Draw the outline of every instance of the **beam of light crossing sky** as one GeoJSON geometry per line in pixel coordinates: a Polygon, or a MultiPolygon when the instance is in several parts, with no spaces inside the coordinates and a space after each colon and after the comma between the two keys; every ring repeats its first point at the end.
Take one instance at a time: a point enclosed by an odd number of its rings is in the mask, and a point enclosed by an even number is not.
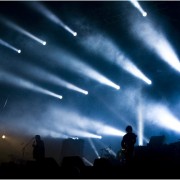
{"type": "Polygon", "coordinates": [[[100,125],[97,124],[98,127],[99,125],[99,130],[97,130],[97,133],[100,134],[108,135],[121,136],[125,135],[125,132],[119,130],[112,127],[106,126],[108,125],[104,125],[98,124],[100,125]]]}
{"type": "Polygon", "coordinates": [[[97,158],[100,158],[100,156],[92,140],[93,139],[88,138],[88,140],[90,144],[90,145],[94,151],[96,155],[97,158]]]}
{"type": "Polygon", "coordinates": [[[69,89],[79,92],[83,94],[88,95],[88,91],[82,89],[64,80],[59,78],[60,77],[54,76],[56,75],[49,74],[49,79],[50,77],[53,81],[55,83],[62,86],[67,88],[68,89],[69,89]]]}
{"type": "Polygon", "coordinates": [[[138,1],[134,0],[130,0],[130,1],[133,5],[135,7],[139,10],[141,14],[145,17],[147,16],[147,11],[146,13],[140,5],[138,1]]]}
{"type": "Polygon", "coordinates": [[[1,39],[0,40],[0,44],[13,50],[17,52],[17,53],[21,53],[21,50],[14,47],[8,43],[1,39]]]}
{"type": "Polygon", "coordinates": [[[45,129],[44,127],[43,129],[41,128],[39,129],[38,129],[37,133],[41,133],[40,134],[45,137],[49,136],[55,138],[61,138],[66,139],[70,136],[68,136],[59,132],[55,132],[54,130],[50,130],[49,128],[45,129]]]}
{"type": "Polygon", "coordinates": [[[77,36],[77,32],[74,31],[69,27],[59,18],[52,12],[43,5],[38,2],[37,2],[33,4],[31,4],[31,8],[32,7],[42,14],[47,18],[53,22],[57,24],[62,27],[69,32],[74,36],[77,36]]]}
{"type": "Polygon", "coordinates": [[[56,85],[58,85],[66,88],[69,89],[82,93],[86,95],[88,95],[88,91],[82,89],[74,85],[73,84],[66,81],[57,76],[46,71],[41,68],[39,68],[30,64],[27,65],[26,63],[21,62],[21,66],[23,66],[24,71],[25,70],[24,72],[29,73],[30,71],[31,75],[32,76],[33,76],[39,79],[49,81],[52,83],[52,82],[56,85]],[[26,70],[27,68],[28,70],[27,72],[26,70]],[[46,77],[46,79],[43,78],[46,77]],[[23,63],[23,65],[22,64],[23,63]]]}
{"type": "Polygon", "coordinates": [[[149,21],[143,22],[139,20],[132,20],[132,33],[139,39],[150,49],[156,53],[162,60],[168,64],[177,71],[180,72],[180,63],[179,59],[176,54],[172,47],[165,36],[160,30],[155,30],[158,29],[154,27],[153,23],[152,23],[149,21]],[[137,33],[138,32],[140,33],[137,33]]]}
{"type": "Polygon", "coordinates": [[[102,136],[92,133],[91,133],[87,131],[85,131],[81,129],[75,129],[71,128],[71,129],[68,133],[67,135],[72,136],[82,137],[93,138],[101,139],[102,137],[102,136]]]}
{"type": "Polygon", "coordinates": [[[84,162],[91,166],[93,166],[93,163],[92,163],[84,157],[82,157],[84,162]]]}
{"type": "Polygon", "coordinates": [[[60,99],[64,98],[62,96],[57,94],[53,92],[38,86],[33,83],[26,80],[20,77],[13,75],[15,74],[10,74],[9,72],[7,73],[1,70],[1,77],[2,79],[0,80],[8,81],[9,83],[14,85],[15,86],[25,88],[33,91],[42,93],[48,95],[55,97],[59,99],[60,99]],[[3,75],[3,79],[2,77],[3,75]]]}
{"type": "Polygon", "coordinates": [[[19,26],[10,21],[6,19],[1,17],[0,20],[9,27],[12,28],[17,31],[23,34],[36,41],[37,42],[41,43],[42,45],[46,45],[46,41],[44,41],[37,37],[32,34],[19,26]]]}
{"type": "Polygon", "coordinates": [[[57,61],[58,54],[60,50],[57,50],[57,53],[53,53],[53,57],[49,57],[55,59],[56,62],[59,63],[60,66],[63,66],[68,69],[72,71],[83,75],[100,83],[103,84],[110,86],[118,90],[120,89],[120,86],[114,83],[110,80],[98,72],[90,66],[76,58],[77,57],[74,57],[65,52],[59,53],[61,54],[61,58],[60,61],[57,61]],[[62,54],[65,54],[63,58],[62,54]],[[68,58],[68,62],[67,60],[68,58]],[[70,64],[72,65],[69,65],[70,64]]]}
{"type": "Polygon", "coordinates": [[[80,42],[85,47],[92,50],[93,51],[99,55],[99,54],[107,61],[114,63],[125,70],[126,71],[136,77],[142,80],[148,84],[150,85],[152,83],[150,79],[145,76],[135,64],[120,51],[118,47],[116,47],[114,43],[106,37],[103,36],[99,34],[97,34],[89,36],[80,42]]]}
{"type": "Polygon", "coordinates": [[[158,104],[154,103],[146,106],[145,118],[151,122],[167,129],[169,129],[177,132],[180,133],[180,119],[179,119],[173,115],[169,109],[165,106],[161,104],[158,104]]]}
{"type": "Polygon", "coordinates": [[[152,83],[151,80],[144,75],[131,61],[122,55],[120,55],[117,59],[117,64],[119,64],[123,69],[127,71],[131,74],[147,83],[149,85],[153,84],[152,83]]]}
{"type": "Polygon", "coordinates": [[[142,110],[141,97],[139,97],[139,104],[137,106],[137,111],[138,125],[138,143],[140,146],[143,145],[143,117],[142,110]]]}
{"type": "Polygon", "coordinates": [[[83,116],[75,112],[61,108],[61,109],[54,108],[53,110],[52,108],[53,116],[51,119],[53,119],[53,123],[51,123],[51,127],[52,125],[56,131],[61,132],[61,133],[73,136],[82,137],[82,136],[91,138],[95,137],[96,138],[101,138],[102,135],[121,136],[122,136],[126,133],[115,128],[100,122],[98,120],[94,120],[90,118],[86,117],[83,116]],[[59,119],[60,116],[65,118],[59,119]]]}

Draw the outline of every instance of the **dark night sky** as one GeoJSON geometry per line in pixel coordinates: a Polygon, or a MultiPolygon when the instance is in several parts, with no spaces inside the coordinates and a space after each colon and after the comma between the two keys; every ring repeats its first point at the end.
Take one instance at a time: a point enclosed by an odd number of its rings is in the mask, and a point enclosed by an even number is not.
{"type": "MultiPolygon", "coordinates": [[[[180,90],[180,78],[179,73],[171,67],[158,56],[152,48],[149,48],[143,40],[153,39],[150,33],[142,39],[138,38],[138,35],[144,34],[144,27],[135,29],[134,23],[139,22],[150,22],[153,24],[152,29],[156,32],[163,32],[176,53],[179,58],[180,26],[180,1],[140,1],[141,6],[147,11],[148,16],[144,18],[136,8],[128,1],[41,1],[41,3],[58,17],[65,24],[78,33],[77,37],[75,37],[64,29],[51,21],[32,7],[31,4],[37,3],[32,1],[2,1],[0,4],[0,16],[11,21],[39,38],[47,41],[47,45],[44,46],[23,34],[9,27],[2,20],[0,23],[0,38],[12,45],[22,50],[21,55],[0,44],[0,93],[0,134],[4,133],[10,136],[15,134],[21,139],[15,146],[17,147],[21,142],[26,141],[25,136],[31,137],[35,134],[41,134],[44,138],[60,131],[69,134],[73,125],[79,123],[81,127],[87,122],[92,125],[91,132],[94,127],[91,121],[96,122],[97,121],[120,130],[124,131],[126,125],[131,124],[134,128],[135,133],[138,134],[139,130],[139,117],[138,112],[141,111],[143,121],[144,133],[144,137],[148,139],[154,135],[166,135],[168,143],[176,141],[180,138],[180,133],[172,129],[165,128],[161,124],[166,123],[170,117],[158,110],[159,106],[163,107],[175,117],[180,120],[180,98],[179,94],[180,90]],[[116,64],[117,60],[114,53],[117,49],[127,57],[152,81],[152,85],[148,85],[143,81],[135,77],[116,64]],[[121,86],[121,90],[117,90],[109,86],[100,83],[80,73],[82,70],[80,66],[72,66],[77,60],[84,63],[115,83],[121,86]],[[15,81],[12,76],[17,76],[25,79],[43,88],[47,89],[63,96],[62,100],[19,86],[21,80],[15,81]],[[49,73],[54,75],[90,92],[87,96],[78,92],[67,89],[52,82],[49,73]],[[44,70],[45,75],[41,74],[38,69],[44,70]],[[159,122],[162,116],[165,122],[159,122]],[[154,115],[149,117],[149,113],[154,115]],[[116,46],[116,50],[112,49],[116,46]],[[141,110],[137,109],[141,106],[141,110]]],[[[110,135],[104,135],[108,140],[105,144],[113,146],[114,151],[118,150],[120,137],[117,138],[110,135]],[[115,140],[110,140],[110,137],[115,140]]],[[[164,54],[168,50],[164,50],[164,54]]]]}

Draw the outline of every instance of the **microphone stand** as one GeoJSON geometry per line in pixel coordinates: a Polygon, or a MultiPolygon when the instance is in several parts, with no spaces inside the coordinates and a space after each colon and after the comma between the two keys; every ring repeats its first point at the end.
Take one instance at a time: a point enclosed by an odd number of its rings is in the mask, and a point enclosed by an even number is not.
{"type": "Polygon", "coordinates": [[[30,139],[25,145],[22,149],[22,158],[24,161],[24,156],[26,147],[31,143],[34,138],[34,137],[30,139]]]}

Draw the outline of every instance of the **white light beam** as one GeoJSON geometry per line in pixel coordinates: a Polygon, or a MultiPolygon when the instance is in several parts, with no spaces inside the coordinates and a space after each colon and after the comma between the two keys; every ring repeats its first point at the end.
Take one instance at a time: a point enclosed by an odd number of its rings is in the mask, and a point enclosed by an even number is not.
{"type": "Polygon", "coordinates": [[[0,44],[5,46],[19,53],[21,53],[21,50],[14,47],[8,43],[1,39],[0,40],[0,44]]]}

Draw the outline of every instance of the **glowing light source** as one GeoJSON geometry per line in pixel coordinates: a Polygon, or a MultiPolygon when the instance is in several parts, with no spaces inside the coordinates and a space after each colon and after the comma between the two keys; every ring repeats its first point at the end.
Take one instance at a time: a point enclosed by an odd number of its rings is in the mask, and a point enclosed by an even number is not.
{"type": "Polygon", "coordinates": [[[4,135],[2,135],[2,139],[5,139],[7,137],[4,135]]]}
{"type": "MultiPolygon", "coordinates": [[[[99,34],[92,35],[80,42],[89,49],[93,50],[94,52],[99,54],[107,61],[113,62],[114,63],[125,70],[126,71],[136,77],[144,81],[148,84],[152,84],[151,80],[147,77],[145,75],[131,60],[122,53],[119,49],[111,40],[106,37],[103,36],[99,34]],[[107,51],[107,49],[110,49],[110,51],[107,51]],[[95,42],[97,43],[94,43],[95,42]]],[[[116,89],[120,89],[120,87],[116,86],[112,86],[116,88],[116,89]]]]}
{"type": "Polygon", "coordinates": [[[135,7],[139,10],[144,17],[148,16],[147,15],[147,14],[142,8],[138,2],[137,0],[130,0],[130,1],[134,6],[135,7]]]}
{"type": "Polygon", "coordinates": [[[13,75],[2,70],[1,69],[1,73],[5,75],[3,76],[6,77],[2,80],[5,80],[10,83],[16,86],[22,87],[28,89],[29,89],[36,92],[41,92],[41,93],[55,97],[59,99],[60,99],[64,98],[62,96],[57,94],[53,92],[38,86],[33,83],[26,80],[22,78],[17,76],[18,75],[13,74],[13,75]]]}
{"type": "Polygon", "coordinates": [[[77,36],[77,32],[74,32],[73,35],[76,36],[77,36]]]}
{"type": "Polygon", "coordinates": [[[123,69],[127,71],[134,76],[138,78],[143,80],[145,82],[150,85],[152,84],[151,80],[144,75],[130,60],[121,54],[117,59],[117,64],[119,64],[123,69]]]}
{"type": "MultiPolygon", "coordinates": [[[[61,63],[69,69],[71,69],[71,70],[84,75],[85,76],[86,76],[96,81],[101,83],[112,87],[118,90],[120,89],[120,86],[116,84],[98,72],[88,65],[86,63],[82,62],[74,57],[69,56],[71,57],[67,58],[69,59],[69,62],[71,62],[71,66],[66,66],[67,62],[66,60],[61,59],[61,63]]],[[[88,93],[86,92],[85,92],[86,94],[88,93]]]]}
{"type": "Polygon", "coordinates": [[[8,43],[1,39],[0,40],[0,44],[5,46],[6,47],[7,47],[19,53],[21,53],[21,50],[19,50],[8,43]]]}
{"type": "MultiPolygon", "coordinates": [[[[67,26],[65,25],[63,25],[66,30],[70,32],[73,36],[77,36],[77,32],[74,31],[67,26]]],[[[62,22],[61,24],[59,23],[57,24],[62,25],[62,22]]]]}
{"type": "Polygon", "coordinates": [[[39,12],[45,16],[53,22],[59,25],[69,32],[74,36],[77,36],[77,32],[74,31],[69,27],[58,17],[52,12],[44,6],[41,4],[37,2],[34,3],[36,4],[31,3],[31,6],[39,12]]]}
{"type": "Polygon", "coordinates": [[[31,76],[35,76],[34,77],[44,81],[48,81],[55,84],[56,85],[62,86],[68,89],[76,91],[86,95],[88,95],[88,91],[82,89],[66,81],[55,75],[50,73],[39,67],[35,66],[34,66],[30,64],[27,65],[27,63],[21,62],[21,66],[23,64],[24,69],[25,69],[25,73],[31,73],[31,76]],[[27,72],[26,70],[27,68],[28,70],[27,72]],[[46,79],[43,77],[47,77],[46,79]]]}
{"type": "Polygon", "coordinates": [[[45,40],[44,42],[41,43],[44,45],[46,45],[47,44],[45,40]]]}
{"type": "Polygon", "coordinates": [[[133,29],[132,33],[138,38],[143,41],[145,45],[158,55],[161,59],[167,63],[173,68],[177,71],[180,72],[180,62],[178,57],[173,48],[170,44],[165,36],[160,30],[155,30],[158,29],[154,27],[151,21],[141,22],[143,21],[138,20],[134,21],[133,19],[132,22],[132,28],[130,29],[133,29]],[[137,31],[141,31],[141,33],[136,33],[134,32],[139,32],[137,31]],[[143,31],[140,30],[144,29],[143,30],[143,31]]]}
{"type": "Polygon", "coordinates": [[[42,44],[42,45],[46,45],[46,41],[44,41],[30,33],[24,29],[10,21],[2,17],[0,19],[2,21],[8,26],[21,33],[25,35],[38,42],[42,44]]]}
{"type": "Polygon", "coordinates": [[[147,12],[143,12],[143,16],[146,17],[147,16],[147,12]]]}

